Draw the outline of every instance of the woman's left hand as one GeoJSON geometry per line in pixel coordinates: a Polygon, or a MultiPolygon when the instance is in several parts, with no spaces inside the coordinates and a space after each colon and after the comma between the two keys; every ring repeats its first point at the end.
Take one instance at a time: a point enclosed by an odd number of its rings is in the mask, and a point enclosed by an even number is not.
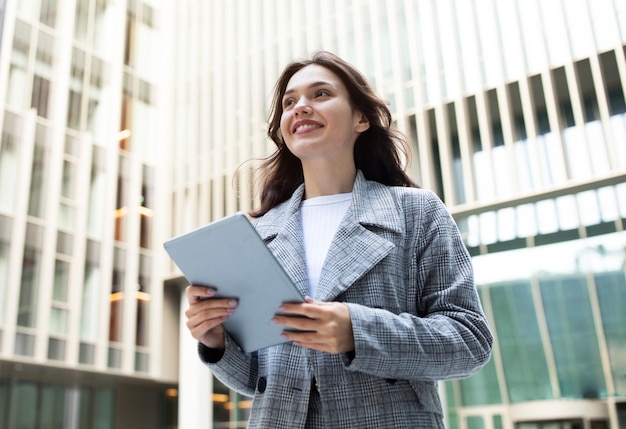
{"type": "Polygon", "coordinates": [[[316,301],[306,296],[306,303],[286,303],[281,306],[280,311],[271,321],[286,328],[282,335],[286,338],[303,347],[334,354],[352,351],[355,347],[350,314],[347,306],[339,302],[324,302],[316,301]],[[297,332],[293,330],[304,331],[297,332]]]}

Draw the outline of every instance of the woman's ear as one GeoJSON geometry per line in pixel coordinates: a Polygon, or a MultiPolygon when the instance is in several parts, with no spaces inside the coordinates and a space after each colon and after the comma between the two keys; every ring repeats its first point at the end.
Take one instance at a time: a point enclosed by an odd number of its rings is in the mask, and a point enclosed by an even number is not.
{"type": "Polygon", "coordinates": [[[355,122],[355,132],[361,133],[369,129],[370,125],[369,119],[363,114],[359,112],[356,112],[355,117],[356,121],[355,122]]]}

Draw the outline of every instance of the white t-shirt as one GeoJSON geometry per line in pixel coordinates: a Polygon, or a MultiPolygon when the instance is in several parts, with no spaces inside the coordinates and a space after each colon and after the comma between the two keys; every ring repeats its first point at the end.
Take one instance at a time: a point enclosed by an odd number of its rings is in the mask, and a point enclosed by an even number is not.
{"type": "Polygon", "coordinates": [[[340,223],[345,215],[351,203],[352,193],[344,193],[333,195],[316,197],[302,201],[300,208],[301,212],[303,239],[308,273],[309,295],[314,297],[323,266],[331,243],[340,223]]]}

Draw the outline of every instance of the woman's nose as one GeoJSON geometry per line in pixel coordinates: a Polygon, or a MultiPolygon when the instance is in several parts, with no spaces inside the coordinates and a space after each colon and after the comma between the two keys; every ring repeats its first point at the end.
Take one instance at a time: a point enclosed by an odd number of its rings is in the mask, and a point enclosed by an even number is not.
{"type": "Polygon", "coordinates": [[[300,114],[306,114],[310,113],[310,107],[306,98],[307,97],[302,96],[298,101],[295,106],[294,109],[294,113],[299,115],[300,114]]]}

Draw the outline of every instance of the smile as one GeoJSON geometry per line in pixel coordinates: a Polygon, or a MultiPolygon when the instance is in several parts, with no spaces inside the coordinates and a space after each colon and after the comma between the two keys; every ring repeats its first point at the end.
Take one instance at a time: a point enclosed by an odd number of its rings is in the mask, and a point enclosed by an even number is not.
{"type": "Polygon", "coordinates": [[[322,128],[322,125],[314,122],[299,122],[295,124],[295,125],[292,132],[295,134],[302,133],[304,133],[315,129],[322,128]]]}
{"type": "Polygon", "coordinates": [[[296,128],[294,132],[296,133],[303,132],[313,129],[317,129],[320,126],[309,124],[306,125],[302,125],[296,128]]]}

